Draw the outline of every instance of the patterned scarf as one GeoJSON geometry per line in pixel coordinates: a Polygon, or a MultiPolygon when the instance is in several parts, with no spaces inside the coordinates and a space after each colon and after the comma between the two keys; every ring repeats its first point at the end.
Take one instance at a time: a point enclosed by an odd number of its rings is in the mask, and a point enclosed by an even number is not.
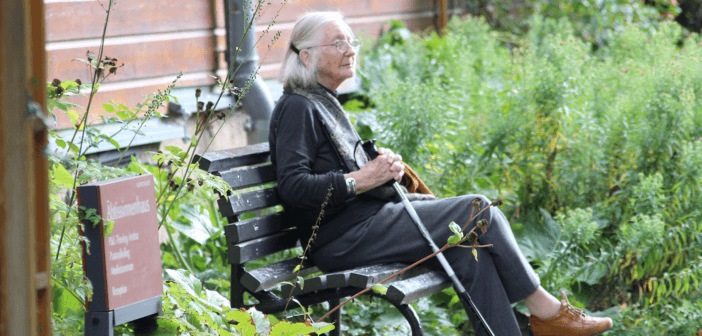
{"type": "Polygon", "coordinates": [[[362,141],[336,97],[320,86],[305,90],[299,89],[292,90],[293,93],[306,97],[316,105],[316,116],[321,122],[325,132],[329,140],[333,143],[340,160],[345,167],[347,172],[352,172],[357,170],[369,161],[361,146],[362,141]]]}
{"type": "MultiPolygon", "coordinates": [[[[346,168],[346,172],[357,171],[369,161],[368,157],[362,147],[362,140],[337,99],[330,92],[319,86],[307,90],[295,89],[291,91],[305,97],[315,104],[316,117],[321,121],[327,137],[333,144],[339,159],[346,168]]],[[[409,196],[411,200],[428,199],[436,199],[431,192],[420,178],[406,163],[405,172],[401,184],[410,192],[409,196]]],[[[365,195],[384,200],[397,200],[395,192],[391,186],[386,184],[367,191],[365,195]]]]}
{"type": "MultiPolygon", "coordinates": [[[[346,168],[346,172],[350,172],[357,171],[369,161],[368,157],[362,147],[362,140],[353,126],[346,113],[336,98],[321,86],[317,86],[306,90],[296,89],[291,91],[307,98],[315,104],[316,108],[316,115],[321,122],[328,138],[333,144],[339,159],[346,168]]],[[[370,190],[364,193],[367,196],[388,201],[396,199],[396,195],[392,187],[388,185],[383,185],[370,190]]]]}

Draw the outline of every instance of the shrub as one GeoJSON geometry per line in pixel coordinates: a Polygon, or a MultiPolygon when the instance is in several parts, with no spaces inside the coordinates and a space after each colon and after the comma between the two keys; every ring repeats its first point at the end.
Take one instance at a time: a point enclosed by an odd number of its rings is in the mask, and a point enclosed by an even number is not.
{"type": "MultiPolygon", "coordinates": [[[[663,21],[652,30],[638,25],[624,25],[607,33],[607,43],[594,52],[573,21],[549,19],[537,16],[532,19],[531,31],[517,43],[502,43],[483,18],[452,19],[444,35],[414,35],[392,43],[382,43],[364,54],[362,68],[365,90],[361,102],[347,102],[364,137],[376,137],[400,154],[415,168],[437,195],[448,196],[477,192],[506,200],[505,213],[514,222],[513,229],[523,251],[538,270],[545,288],[555,293],[562,288],[573,293],[575,304],[594,310],[627,305],[618,318],[628,328],[650,334],[658,330],[654,322],[643,327],[635,322],[648,306],[687,305],[682,297],[700,295],[700,253],[689,245],[702,240],[702,167],[702,112],[702,66],[702,41],[698,35],[686,36],[678,24],[663,21]]],[[[674,330],[683,330],[688,324],[676,322],[665,324],[674,330]]],[[[676,317],[699,314],[693,308],[676,317]]],[[[660,323],[666,317],[662,314],[654,316],[660,323]]]]}

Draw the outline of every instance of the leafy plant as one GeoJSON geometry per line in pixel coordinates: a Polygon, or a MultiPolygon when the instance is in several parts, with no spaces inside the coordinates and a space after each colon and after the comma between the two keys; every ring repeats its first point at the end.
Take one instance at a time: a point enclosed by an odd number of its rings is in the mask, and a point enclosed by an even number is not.
{"type": "MultiPolygon", "coordinates": [[[[140,163],[133,159],[128,168],[102,166],[86,158],[87,151],[105,141],[109,142],[124,155],[132,144],[133,138],[124,149],[112,138],[117,134],[104,134],[91,126],[90,113],[94,95],[107,78],[115,75],[122,65],[117,65],[117,59],[103,56],[104,37],[114,1],[110,1],[106,11],[105,26],[98,55],[88,52],[85,60],[77,59],[88,66],[92,79],[92,84],[82,84],[80,80],[63,82],[57,79],[48,84],[48,108],[51,115],[57,109],[71,118],[74,130],[70,139],[61,137],[55,132],[50,132],[63,152],[51,157],[51,196],[52,262],[52,273],[54,332],[58,334],[74,334],[82,330],[84,309],[92,294],[92,289],[81,268],[83,245],[90,243],[79,234],[83,223],[97,224],[103,222],[106,235],[110,233],[111,223],[93,212],[75,205],[76,190],[79,185],[121,176],[150,173],[154,176],[160,224],[165,226],[170,239],[168,245],[163,247],[164,269],[180,282],[180,287],[166,286],[166,293],[183,291],[199,300],[182,297],[180,303],[199,312],[209,311],[206,315],[189,315],[190,320],[177,316],[165,316],[183,331],[227,334],[229,326],[216,317],[221,305],[227,302],[217,291],[226,292],[229,286],[226,264],[226,243],[222,234],[224,224],[217,214],[213,200],[220,195],[227,195],[228,187],[222,180],[198,169],[192,159],[203,132],[213,121],[226,118],[224,113],[212,113],[217,107],[217,103],[199,104],[195,139],[185,151],[175,147],[167,147],[165,152],[155,153],[156,166],[140,163]],[[203,281],[207,289],[201,290],[202,284],[182,281],[185,277],[182,270],[174,271],[168,267],[185,268],[190,270],[186,278],[192,280],[193,271],[203,281]],[[87,94],[91,95],[85,108],[67,101],[72,95],[87,94]]],[[[122,123],[117,132],[128,131],[139,135],[145,122],[151,117],[164,117],[157,111],[173,98],[170,93],[180,75],[173,84],[146,97],[145,101],[133,108],[110,101],[102,105],[109,117],[101,117],[101,123],[122,123]]],[[[327,325],[306,326],[282,322],[271,328],[266,328],[256,331],[262,335],[296,331],[299,335],[321,330],[327,325]]],[[[255,75],[241,88],[235,88],[229,80],[235,71],[233,63],[225,81],[219,81],[220,92],[236,92],[240,100],[246,92],[255,75]]],[[[257,312],[242,313],[230,311],[229,315],[247,319],[257,312]]],[[[167,335],[171,331],[172,323],[163,326],[167,335]]],[[[254,17],[265,3],[259,1],[254,17]]],[[[249,18],[246,30],[250,29],[254,18],[249,18]]],[[[131,327],[125,326],[120,329],[128,333],[131,327]]],[[[229,334],[236,334],[236,328],[230,328],[229,334]]],[[[201,90],[197,89],[194,94],[199,97],[201,90]]]]}
{"type": "MultiPolygon", "coordinates": [[[[648,309],[665,305],[685,305],[685,297],[697,297],[702,289],[699,283],[699,252],[690,247],[702,235],[700,159],[702,72],[696,63],[702,56],[701,38],[696,35],[686,36],[678,25],[652,17],[650,27],[622,22],[603,31],[602,44],[593,50],[593,35],[585,36],[578,20],[563,17],[559,20],[534,15],[525,37],[508,41],[492,30],[483,18],[452,19],[444,35],[413,35],[399,40],[386,38],[363,56],[364,95],[346,103],[363,137],[377,137],[404,157],[439,196],[477,193],[507,200],[505,210],[521,248],[540,274],[544,287],[555,294],[562,289],[574,294],[571,303],[590,310],[602,310],[611,315],[626,306],[616,317],[625,327],[646,334],[660,333],[656,322],[675,329],[687,325],[678,318],[655,314],[651,323],[636,322],[648,309]]],[[[614,11],[615,1],[597,3],[614,11]]],[[[696,317],[694,309],[684,312],[696,317]]]]}

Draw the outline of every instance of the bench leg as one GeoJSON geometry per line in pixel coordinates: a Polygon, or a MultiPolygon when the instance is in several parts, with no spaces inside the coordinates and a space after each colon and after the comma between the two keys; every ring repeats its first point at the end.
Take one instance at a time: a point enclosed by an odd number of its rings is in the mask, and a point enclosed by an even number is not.
{"type": "MultiPolygon", "coordinates": [[[[334,321],[335,329],[329,332],[329,336],[341,336],[341,312],[342,308],[341,308],[331,314],[331,319],[334,321]]],[[[341,303],[341,300],[338,298],[336,298],[329,301],[328,301],[330,309],[334,308],[335,307],[341,303]]]]}
{"type": "Polygon", "coordinates": [[[240,265],[231,264],[231,274],[230,281],[231,285],[230,292],[230,308],[241,308],[244,304],[244,291],[239,281],[244,271],[244,266],[240,265]]]}
{"type": "Polygon", "coordinates": [[[394,305],[402,314],[410,325],[413,336],[423,336],[424,334],[422,327],[417,314],[413,307],[407,304],[401,305],[394,305]]]}

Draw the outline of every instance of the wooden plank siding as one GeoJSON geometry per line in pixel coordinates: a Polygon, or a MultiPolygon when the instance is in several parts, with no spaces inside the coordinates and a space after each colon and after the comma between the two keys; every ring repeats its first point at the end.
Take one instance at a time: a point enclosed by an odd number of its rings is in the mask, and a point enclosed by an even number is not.
{"type": "MultiPolygon", "coordinates": [[[[209,86],[215,82],[208,75],[226,74],[224,52],[226,48],[224,23],[223,0],[119,0],[113,8],[106,35],[104,56],[118,58],[118,64],[125,64],[115,75],[108,79],[96,97],[91,113],[96,121],[104,114],[101,104],[109,99],[132,107],[142,100],[142,96],[169,85],[179,72],[186,74],[177,87],[209,86]]],[[[255,31],[261,38],[257,48],[261,62],[260,76],[265,79],[272,79],[277,76],[294,22],[299,15],[312,10],[337,10],[343,13],[356,35],[364,34],[375,37],[388,27],[384,24],[391,19],[404,21],[414,32],[434,26],[434,1],[418,0],[401,0],[394,2],[379,0],[343,1],[337,0],[294,0],[285,2],[277,0],[269,5],[265,1],[255,31]],[[280,30],[281,38],[271,46],[271,39],[280,30]]],[[[73,60],[77,58],[85,59],[86,51],[90,50],[97,54],[106,13],[102,6],[95,0],[44,0],[46,8],[47,79],[73,80],[78,79],[85,83],[90,82],[86,64],[73,60]]],[[[56,128],[61,129],[71,127],[69,118],[59,113],[56,128]]],[[[85,106],[87,97],[74,97],[73,101],[85,106]]]]}
{"type": "Polygon", "coordinates": [[[44,40],[44,19],[43,4],[41,0],[2,0],[0,6],[0,127],[0,335],[51,335],[51,309],[50,264],[48,184],[48,160],[41,154],[48,135],[36,114],[30,113],[29,104],[30,98],[39,105],[39,114],[45,110],[45,86],[35,84],[45,77],[44,40]]]}
{"type": "MultiPolygon", "coordinates": [[[[115,115],[104,112],[102,105],[110,100],[123,104],[129,107],[136,107],[138,103],[144,103],[144,96],[166,88],[175,79],[176,75],[168,75],[168,76],[157,78],[150,78],[116,82],[108,82],[102,86],[94,98],[88,124],[95,124],[100,123],[100,115],[110,116],[114,117],[115,115]]],[[[179,82],[179,87],[205,87],[216,84],[213,78],[209,77],[212,73],[208,72],[202,73],[191,73],[183,76],[179,82]]],[[[70,119],[63,111],[57,110],[54,112],[57,118],[56,123],[60,129],[71,127],[70,119]]],[[[86,107],[88,102],[88,95],[71,97],[70,102],[86,107]]],[[[165,113],[165,109],[159,111],[165,113]]]]}

